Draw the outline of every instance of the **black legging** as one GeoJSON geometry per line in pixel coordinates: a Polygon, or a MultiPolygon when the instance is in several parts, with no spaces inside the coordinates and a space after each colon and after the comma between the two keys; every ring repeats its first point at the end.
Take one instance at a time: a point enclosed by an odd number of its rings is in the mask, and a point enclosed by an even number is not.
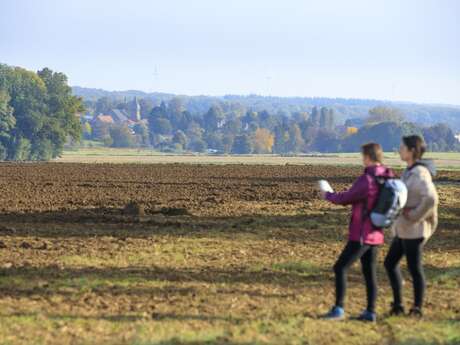
{"type": "Polygon", "coordinates": [[[376,258],[377,258],[378,247],[370,245],[361,245],[359,242],[349,241],[346,245],[339,257],[334,266],[336,285],[336,305],[343,308],[346,290],[346,274],[348,269],[356,260],[360,259],[362,267],[362,271],[366,282],[367,300],[367,310],[371,312],[375,312],[375,305],[377,294],[376,258]]]}
{"type": "Polygon", "coordinates": [[[399,266],[399,262],[405,253],[407,261],[409,271],[412,277],[413,282],[414,300],[414,307],[422,308],[424,295],[425,287],[425,278],[422,263],[423,238],[413,239],[402,239],[395,237],[392,242],[384,263],[386,269],[388,274],[393,292],[394,300],[394,304],[398,306],[402,305],[402,276],[399,266]]]}

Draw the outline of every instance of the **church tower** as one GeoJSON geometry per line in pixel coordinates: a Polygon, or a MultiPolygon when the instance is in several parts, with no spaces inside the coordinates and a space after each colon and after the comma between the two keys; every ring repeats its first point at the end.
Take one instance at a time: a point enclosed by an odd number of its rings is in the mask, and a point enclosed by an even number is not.
{"type": "Polygon", "coordinates": [[[130,109],[131,115],[131,119],[134,121],[139,121],[141,120],[140,107],[137,96],[135,96],[132,102],[130,109]]]}

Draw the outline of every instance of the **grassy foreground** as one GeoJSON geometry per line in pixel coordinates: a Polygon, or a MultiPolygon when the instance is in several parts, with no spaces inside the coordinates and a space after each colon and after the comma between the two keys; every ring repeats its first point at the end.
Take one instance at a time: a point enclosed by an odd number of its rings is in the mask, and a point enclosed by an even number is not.
{"type": "MultiPolygon", "coordinates": [[[[453,249],[438,239],[428,245],[425,261],[429,278],[426,317],[422,320],[383,316],[390,301],[390,291],[380,261],[379,278],[381,286],[378,304],[379,323],[365,324],[354,321],[336,322],[323,321],[317,318],[330,307],[333,297],[331,265],[342,246],[338,223],[329,213],[312,221],[301,217],[280,217],[276,219],[251,218],[234,223],[230,232],[223,223],[204,232],[185,227],[181,230],[165,229],[152,235],[144,230],[131,230],[114,234],[105,229],[81,229],[69,235],[69,239],[55,239],[52,232],[44,231],[49,236],[43,240],[41,233],[5,241],[7,245],[29,243],[32,248],[21,251],[35,252],[29,264],[12,268],[4,258],[0,288],[2,292],[0,319],[0,344],[189,344],[347,344],[452,345],[460,343],[459,297],[460,279],[460,256],[457,248],[453,249]],[[51,259],[42,254],[43,243],[57,252],[51,259]]],[[[351,315],[359,313],[364,306],[364,289],[358,266],[354,267],[349,275],[348,311],[351,315]]],[[[409,281],[406,281],[406,300],[410,301],[409,281]]],[[[453,217],[458,222],[458,215],[444,213],[444,217],[453,217]]]]}
{"type": "MultiPolygon", "coordinates": [[[[290,156],[268,155],[217,155],[195,154],[168,154],[146,149],[127,149],[100,147],[95,147],[91,148],[81,148],[73,150],[65,150],[62,156],[56,162],[92,163],[139,163],[150,164],[173,163],[206,164],[266,164],[273,165],[296,164],[314,164],[337,165],[360,165],[361,162],[359,153],[343,153],[290,156]]],[[[427,157],[436,160],[438,168],[452,170],[460,169],[460,152],[437,152],[435,153],[428,153],[427,157]]],[[[385,154],[386,163],[394,167],[402,167],[402,164],[397,153],[389,152],[385,154]]]]}

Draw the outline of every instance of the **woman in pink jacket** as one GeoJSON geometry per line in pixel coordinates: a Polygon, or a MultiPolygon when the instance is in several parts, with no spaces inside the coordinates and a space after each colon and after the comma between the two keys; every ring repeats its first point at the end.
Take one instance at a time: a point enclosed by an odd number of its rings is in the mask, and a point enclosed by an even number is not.
{"type": "Polygon", "coordinates": [[[334,265],[336,292],[335,306],[323,317],[332,320],[339,320],[345,318],[344,303],[346,288],[346,276],[348,268],[360,258],[363,274],[366,282],[367,300],[367,308],[356,319],[364,321],[376,321],[375,304],[377,295],[376,262],[378,247],[384,243],[384,237],[383,230],[374,227],[370,220],[369,213],[377,201],[379,189],[377,178],[385,179],[394,177],[393,171],[382,164],[383,154],[381,146],[376,143],[369,143],[362,146],[362,156],[365,169],[362,175],[357,179],[349,190],[341,193],[323,193],[323,197],[334,204],[347,205],[352,205],[352,213],[349,228],[348,242],[334,265]]]}

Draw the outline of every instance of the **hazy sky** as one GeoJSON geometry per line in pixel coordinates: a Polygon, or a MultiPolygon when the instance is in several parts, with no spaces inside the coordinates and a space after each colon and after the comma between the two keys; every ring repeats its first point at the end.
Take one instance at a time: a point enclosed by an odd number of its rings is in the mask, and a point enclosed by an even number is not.
{"type": "Polygon", "coordinates": [[[267,94],[283,96],[313,96],[369,98],[460,104],[460,1],[452,0],[245,0],[0,0],[0,62],[36,70],[46,66],[67,74],[71,84],[112,90],[135,89],[186,94],[267,94]]]}

